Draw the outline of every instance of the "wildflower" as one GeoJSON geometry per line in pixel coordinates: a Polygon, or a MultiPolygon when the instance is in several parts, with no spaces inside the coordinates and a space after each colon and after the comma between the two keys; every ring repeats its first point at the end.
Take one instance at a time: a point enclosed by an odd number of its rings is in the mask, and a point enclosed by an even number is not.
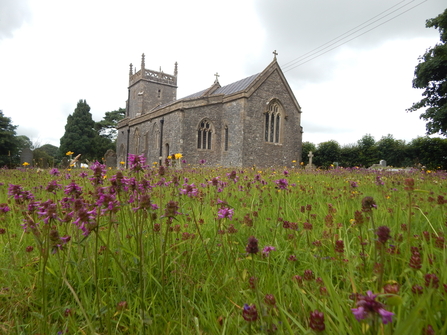
{"type": "Polygon", "coordinates": [[[192,185],[185,184],[183,185],[183,189],[180,189],[180,193],[189,197],[194,197],[198,196],[198,190],[194,183],[190,184],[192,185]]]}
{"type": "Polygon", "coordinates": [[[273,294],[267,294],[264,299],[264,301],[267,305],[274,306],[276,305],[276,300],[273,294]]]}
{"type": "Polygon", "coordinates": [[[146,161],[144,155],[139,155],[129,154],[129,156],[128,158],[130,170],[136,172],[141,171],[144,169],[146,161]]]}
{"type": "Polygon", "coordinates": [[[227,218],[231,221],[234,213],[234,209],[225,207],[222,207],[218,212],[218,219],[222,219],[227,218]]]}
{"type": "Polygon", "coordinates": [[[3,204],[0,204],[0,213],[6,213],[10,211],[10,210],[9,206],[5,203],[1,203],[3,204]]]}
{"type": "Polygon", "coordinates": [[[118,303],[117,306],[117,311],[122,311],[126,309],[127,309],[128,305],[127,301],[122,301],[118,303]]]}
{"type": "Polygon", "coordinates": [[[343,253],[344,251],[344,241],[342,240],[337,240],[335,243],[335,252],[339,253],[343,253]]]}
{"type": "Polygon", "coordinates": [[[178,211],[179,207],[177,202],[171,200],[171,201],[168,202],[165,209],[165,217],[171,218],[178,214],[180,214],[178,211]]]}
{"type": "Polygon", "coordinates": [[[367,318],[371,318],[377,316],[377,315],[381,317],[383,324],[386,324],[392,322],[392,316],[395,314],[384,309],[386,308],[383,304],[376,300],[377,295],[373,294],[372,291],[367,291],[367,295],[358,295],[358,299],[356,303],[357,308],[351,309],[355,317],[359,321],[367,318]]]}
{"type": "Polygon", "coordinates": [[[321,332],[325,330],[324,317],[324,316],[323,312],[319,312],[318,310],[314,310],[316,311],[310,313],[309,324],[310,328],[315,331],[317,332],[321,332]]]}
{"type": "Polygon", "coordinates": [[[30,164],[26,162],[25,161],[22,165],[26,167],[27,166],[30,164]]]}
{"type": "Polygon", "coordinates": [[[378,239],[378,241],[383,244],[384,244],[391,238],[390,233],[390,228],[386,226],[380,226],[377,230],[376,235],[377,233],[378,239]]]}
{"type": "Polygon", "coordinates": [[[439,278],[435,275],[437,274],[427,274],[424,276],[425,282],[425,286],[427,287],[438,288],[439,286],[439,278]]]}
{"type": "Polygon", "coordinates": [[[202,159],[198,162],[202,165],[206,163],[206,160],[202,159]]]}
{"type": "Polygon", "coordinates": [[[304,280],[310,281],[314,280],[315,276],[312,270],[308,269],[304,271],[304,280]]]}
{"type": "Polygon", "coordinates": [[[176,153],[178,154],[174,154],[174,158],[177,159],[181,159],[183,157],[181,153],[176,153]]]}
{"type": "Polygon", "coordinates": [[[59,170],[56,168],[52,168],[54,169],[51,169],[49,173],[51,174],[49,175],[57,176],[61,175],[60,174],[59,170]]]}
{"type": "Polygon", "coordinates": [[[404,180],[404,186],[405,184],[404,190],[408,191],[409,192],[415,191],[414,190],[414,185],[415,183],[413,178],[408,178],[404,180]]]}
{"type": "Polygon", "coordinates": [[[277,188],[282,189],[282,190],[287,189],[288,185],[288,182],[285,178],[273,181],[277,184],[277,188]]]}
{"type": "Polygon", "coordinates": [[[70,151],[69,151],[65,154],[68,156],[70,156],[74,154],[74,152],[70,151]]]}
{"type": "Polygon", "coordinates": [[[377,206],[373,198],[368,196],[362,199],[362,211],[365,212],[371,212],[372,207],[373,208],[377,208],[377,206]]]}
{"type": "Polygon", "coordinates": [[[256,321],[258,317],[258,313],[256,309],[256,307],[253,303],[252,305],[244,304],[242,315],[245,321],[250,322],[256,321]]]}
{"type": "Polygon", "coordinates": [[[250,254],[255,254],[259,252],[258,244],[258,240],[253,236],[252,236],[250,237],[249,237],[247,246],[246,247],[246,252],[250,254]]]}
{"type": "Polygon", "coordinates": [[[262,251],[262,255],[266,257],[269,256],[269,255],[271,251],[275,251],[276,249],[275,247],[271,246],[268,246],[264,247],[262,251]]]}

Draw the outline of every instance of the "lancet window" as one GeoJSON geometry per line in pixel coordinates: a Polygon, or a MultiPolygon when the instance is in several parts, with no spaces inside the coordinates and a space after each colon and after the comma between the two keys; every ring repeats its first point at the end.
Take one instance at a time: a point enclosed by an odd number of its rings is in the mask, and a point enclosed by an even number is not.
{"type": "Polygon", "coordinates": [[[280,143],[281,137],[281,124],[282,120],[281,113],[281,107],[277,100],[273,100],[275,101],[270,102],[265,113],[265,121],[264,119],[265,125],[264,129],[265,135],[265,141],[273,143],[280,143]]]}
{"type": "Polygon", "coordinates": [[[212,137],[213,129],[212,125],[209,120],[203,119],[199,124],[199,125],[197,133],[197,148],[200,149],[211,149],[212,145],[212,137]]]}

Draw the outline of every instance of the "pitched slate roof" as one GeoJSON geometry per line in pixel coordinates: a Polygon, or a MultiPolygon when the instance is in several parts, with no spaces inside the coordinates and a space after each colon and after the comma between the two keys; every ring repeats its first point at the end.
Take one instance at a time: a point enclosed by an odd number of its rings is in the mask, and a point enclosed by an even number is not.
{"type": "MultiPolygon", "coordinates": [[[[260,73],[259,73],[243,79],[217,89],[209,95],[218,95],[222,94],[224,95],[228,95],[243,91],[244,90],[258,77],[260,73]]],[[[203,90],[187,96],[179,100],[181,100],[192,99],[201,97],[208,89],[204,89],[206,90],[203,90]]]]}

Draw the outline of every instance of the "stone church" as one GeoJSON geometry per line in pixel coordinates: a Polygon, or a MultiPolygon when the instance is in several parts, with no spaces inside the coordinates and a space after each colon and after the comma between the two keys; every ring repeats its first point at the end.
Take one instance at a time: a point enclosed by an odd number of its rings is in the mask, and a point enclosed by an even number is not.
{"type": "Polygon", "coordinates": [[[279,167],[296,165],[300,163],[302,144],[301,109],[277,61],[275,51],[273,60],[262,72],[221,87],[216,73],[216,79],[210,87],[180,99],[176,99],[178,67],[176,62],[173,75],[146,69],[144,53],[141,62],[141,68],[137,73],[130,63],[128,95],[125,118],[118,123],[117,153],[119,162],[126,161],[128,154],[143,154],[150,166],[153,162],[161,164],[168,155],[181,153],[188,164],[197,164],[202,160],[206,160],[206,165],[230,167],[279,167]]]}

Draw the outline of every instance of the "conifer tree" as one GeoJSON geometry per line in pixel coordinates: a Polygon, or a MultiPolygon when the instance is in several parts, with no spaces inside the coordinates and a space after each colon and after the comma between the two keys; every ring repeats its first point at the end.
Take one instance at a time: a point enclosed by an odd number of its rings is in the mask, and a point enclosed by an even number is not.
{"type": "Polygon", "coordinates": [[[78,103],[74,113],[68,116],[64,134],[60,141],[60,152],[63,157],[66,153],[70,151],[76,155],[81,154],[83,159],[95,159],[97,155],[95,148],[95,139],[97,135],[95,129],[95,123],[92,118],[92,114],[90,112],[90,108],[86,101],[81,99],[78,103]]]}

